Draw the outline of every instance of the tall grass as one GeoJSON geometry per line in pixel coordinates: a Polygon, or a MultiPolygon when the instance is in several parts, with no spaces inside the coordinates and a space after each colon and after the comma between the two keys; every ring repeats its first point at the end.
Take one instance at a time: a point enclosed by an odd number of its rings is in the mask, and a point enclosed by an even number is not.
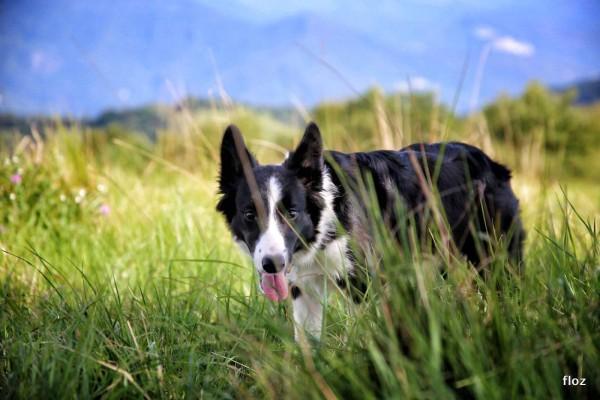
{"type": "MultiPolygon", "coordinates": [[[[473,267],[457,257],[447,258],[398,246],[383,229],[374,244],[377,256],[369,265],[375,272],[364,302],[357,304],[334,292],[326,311],[323,341],[315,345],[294,343],[289,304],[273,304],[258,294],[252,265],[237,252],[223,223],[214,210],[217,143],[224,125],[231,120],[242,123],[261,159],[274,160],[281,156],[278,146],[266,147],[260,138],[288,148],[295,141],[294,129],[232,110],[203,116],[183,116],[179,124],[160,133],[155,144],[134,138],[62,128],[44,138],[16,143],[0,168],[0,392],[4,398],[132,397],[145,398],[382,398],[591,398],[600,392],[600,301],[600,238],[594,189],[576,190],[543,180],[542,168],[517,171],[515,190],[522,201],[528,237],[524,269],[518,274],[501,251],[489,267],[490,274],[484,281],[473,267]],[[564,375],[587,378],[587,386],[563,387],[564,375]],[[18,184],[11,179],[15,174],[23,178],[18,184]]],[[[414,139],[405,114],[386,115],[380,106],[369,146],[399,147],[414,139]]],[[[501,160],[520,150],[492,144],[484,129],[470,133],[501,160]]],[[[349,150],[365,145],[331,133],[325,140],[329,146],[349,150]]],[[[428,140],[454,135],[440,128],[428,140]]],[[[438,112],[433,126],[444,126],[443,112],[438,112]]]]}

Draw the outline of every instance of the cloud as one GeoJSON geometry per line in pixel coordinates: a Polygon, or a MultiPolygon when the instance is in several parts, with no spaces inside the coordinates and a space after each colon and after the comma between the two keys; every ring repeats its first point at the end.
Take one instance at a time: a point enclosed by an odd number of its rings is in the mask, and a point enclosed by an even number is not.
{"type": "Polygon", "coordinates": [[[230,13],[246,19],[257,21],[266,21],[273,20],[300,13],[314,13],[319,14],[328,13],[332,13],[339,9],[342,3],[338,0],[292,0],[283,2],[276,0],[265,0],[261,1],[249,0],[235,0],[219,2],[208,0],[195,0],[210,6],[219,9],[223,12],[230,13]]]}
{"type": "Polygon", "coordinates": [[[30,66],[33,71],[40,73],[47,74],[51,74],[55,72],[60,68],[61,64],[61,60],[54,55],[43,50],[34,50],[30,55],[30,66]]]}
{"type": "Polygon", "coordinates": [[[131,95],[131,94],[130,90],[124,87],[122,87],[117,90],[117,95],[118,99],[122,102],[127,102],[129,99],[131,95]]]}
{"type": "Polygon", "coordinates": [[[474,29],[474,33],[477,38],[482,39],[491,39],[495,37],[496,33],[494,29],[488,26],[479,26],[474,29]]]}
{"type": "Polygon", "coordinates": [[[500,36],[492,27],[485,25],[480,25],[473,30],[473,34],[478,38],[492,44],[493,48],[502,52],[514,55],[527,57],[532,55],[535,50],[534,46],[530,43],[520,40],[508,35],[504,35],[500,36]]]}
{"type": "Polygon", "coordinates": [[[500,51],[514,55],[527,57],[533,55],[535,48],[531,43],[520,41],[510,36],[501,36],[494,40],[493,44],[494,48],[500,51]]]}
{"type": "Polygon", "coordinates": [[[431,81],[424,77],[420,76],[411,77],[405,81],[398,82],[394,86],[398,91],[405,92],[413,92],[436,91],[439,89],[439,85],[431,81]]]}

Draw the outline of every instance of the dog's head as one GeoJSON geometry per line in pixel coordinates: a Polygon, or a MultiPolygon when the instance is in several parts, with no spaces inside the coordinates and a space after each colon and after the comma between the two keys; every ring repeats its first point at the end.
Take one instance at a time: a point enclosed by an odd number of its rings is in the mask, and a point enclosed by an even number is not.
{"type": "Polygon", "coordinates": [[[229,125],[224,134],[221,147],[221,164],[219,180],[219,190],[222,196],[216,209],[223,214],[236,241],[250,254],[261,279],[261,287],[266,296],[272,300],[282,300],[287,297],[288,291],[285,273],[289,269],[293,255],[303,250],[316,239],[318,225],[324,205],[321,194],[324,174],[323,146],[320,131],[316,124],[310,122],[300,143],[281,165],[260,165],[246,147],[241,133],[235,125],[229,125]]]}

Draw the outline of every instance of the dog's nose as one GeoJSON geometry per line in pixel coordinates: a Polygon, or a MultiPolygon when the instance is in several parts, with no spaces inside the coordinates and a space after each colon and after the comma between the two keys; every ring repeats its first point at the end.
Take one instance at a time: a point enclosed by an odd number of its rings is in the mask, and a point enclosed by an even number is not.
{"type": "Polygon", "coordinates": [[[267,273],[276,273],[282,271],[285,265],[285,259],[283,255],[272,255],[270,256],[265,256],[262,261],[262,266],[263,270],[267,273]]]}

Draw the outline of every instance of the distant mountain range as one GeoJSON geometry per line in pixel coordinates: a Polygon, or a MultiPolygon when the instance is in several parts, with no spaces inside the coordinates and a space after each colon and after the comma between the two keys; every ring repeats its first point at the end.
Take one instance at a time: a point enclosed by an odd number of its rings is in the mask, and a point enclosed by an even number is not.
{"type": "MultiPolygon", "coordinates": [[[[208,100],[192,98],[187,98],[173,105],[161,104],[149,104],[137,107],[121,109],[109,109],[92,118],[77,118],[68,116],[34,115],[19,115],[11,113],[0,113],[0,135],[16,132],[25,135],[31,134],[34,129],[43,135],[47,129],[53,129],[60,125],[68,128],[74,126],[102,129],[111,127],[131,133],[140,133],[154,139],[159,130],[168,127],[177,115],[184,112],[193,114],[204,111],[224,111],[223,104],[217,104],[208,100]]],[[[298,111],[291,107],[256,107],[237,103],[235,106],[256,114],[260,114],[287,125],[301,125],[302,119],[298,111]]]]}
{"type": "MultiPolygon", "coordinates": [[[[192,113],[203,110],[213,110],[216,105],[209,100],[193,98],[187,98],[174,105],[154,104],[118,110],[107,110],[92,118],[80,118],[39,116],[22,116],[0,112],[0,135],[4,132],[18,131],[23,134],[29,134],[33,126],[43,131],[44,127],[52,127],[59,123],[65,126],[78,125],[93,128],[106,128],[110,126],[115,126],[130,132],[142,133],[153,138],[158,130],[167,127],[170,119],[178,111],[184,109],[192,113]]],[[[600,78],[596,79],[581,81],[568,86],[555,87],[551,90],[561,93],[575,88],[577,94],[573,101],[575,105],[587,105],[600,101],[600,78]]],[[[257,113],[261,113],[286,124],[296,124],[301,125],[302,120],[297,110],[292,107],[256,107],[249,105],[237,104],[240,106],[257,113]]]]}
{"type": "Polygon", "coordinates": [[[559,92],[563,92],[574,89],[577,92],[574,102],[579,105],[585,105],[594,103],[600,100],[600,76],[599,78],[593,79],[583,80],[570,85],[560,86],[555,88],[554,90],[559,92]]]}
{"type": "Polygon", "coordinates": [[[589,39],[599,32],[592,12],[598,8],[595,2],[583,1],[581,10],[569,3],[526,2],[518,7],[484,8],[471,4],[440,8],[431,1],[422,6],[414,2],[395,6],[397,17],[372,5],[373,15],[354,15],[344,11],[325,13],[301,11],[269,20],[243,18],[243,9],[236,13],[228,13],[214,3],[210,6],[198,0],[173,1],[137,0],[123,1],[23,0],[3,3],[0,9],[0,112],[71,115],[76,118],[95,116],[103,110],[135,107],[149,103],[173,103],[186,96],[219,98],[227,95],[240,102],[270,107],[300,104],[309,108],[326,99],[341,99],[353,96],[376,83],[388,91],[402,89],[439,91],[444,102],[451,103],[464,73],[458,110],[467,110],[479,59],[490,35],[503,35],[503,46],[495,46],[482,69],[480,104],[491,99],[501,91],[517,94],[530,79],[539,79],[548,84],[561,84],[599,72],[600,56],[589,39]],[[462,72],[466,58],[468,69],[462,72]]]}

